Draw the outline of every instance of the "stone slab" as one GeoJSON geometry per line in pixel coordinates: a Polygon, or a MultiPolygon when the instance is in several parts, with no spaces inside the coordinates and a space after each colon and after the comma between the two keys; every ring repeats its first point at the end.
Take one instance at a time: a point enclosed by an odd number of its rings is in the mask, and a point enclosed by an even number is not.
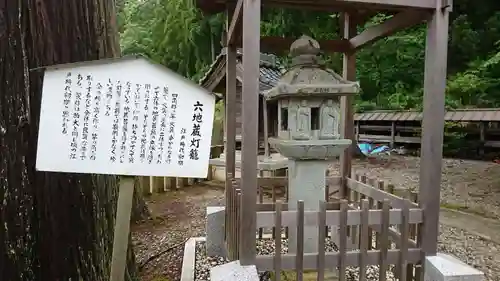
{"type": "Polygon", "coordinates": [[[484,273],[468,265],[454,257],[450,255],[446,254],[439,253],[435,256],[426,257],[425,262],[425,267],[424,281],[484,281],[484,273]]]}
{"type": "Polygon", "coordinates": [[[206,209],[207,214],[206,221],[206,254],[211,257],[216,256],[226,256],[226,252],[224,240],[225,234],[224,230],[225,224],[225,206],[208,206],[206,209]]]}
{"type": "Polygon", "coordinates": [[[243,266],[240,263],[240,261],[234,261],[229,263],[211,268],[210,273],[210,280],[213,281],[259,281],[259,278],[256,266],[255,265],[243,266]]]}
{"type": "Polygon", "coordinates": [[[181,277],[180,281],[194,281],[195,275],[196,248],[196,243],[205,241],[205,237],[192,237],[185,243],[183,260],[181,272],[181,277]]]}

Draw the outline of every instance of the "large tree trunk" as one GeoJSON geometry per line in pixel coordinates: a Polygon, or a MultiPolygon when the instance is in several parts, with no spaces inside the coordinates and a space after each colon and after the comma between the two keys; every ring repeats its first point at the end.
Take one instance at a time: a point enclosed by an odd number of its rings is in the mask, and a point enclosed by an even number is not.
{"type": "MultiPolygon", "coordinates": [[[[111,23],[114,11],[111,0],[26,0],[22,1],[0,0],[0,280],[17,281],[79,280],[90,281],[108,280],[112,244],[117,191],[117,177],[35,172],[35,162],[43,71],[32,71],[42,66],[103,58],[118,55],[115,28],[111,23]]],[[[133,252],[130,246],[126,280],[134,280],[135,268],[133,252]]]]}

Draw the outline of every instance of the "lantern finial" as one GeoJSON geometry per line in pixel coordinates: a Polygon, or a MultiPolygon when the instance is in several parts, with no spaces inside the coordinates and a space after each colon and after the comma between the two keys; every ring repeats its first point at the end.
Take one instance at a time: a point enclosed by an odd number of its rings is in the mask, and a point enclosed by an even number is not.
{"type": "Polygon", "coordinates": [[[321,52],[319,43],[314,39],[306,35],[302,35],[302,36],[291,44],[290,50],[290,54],[294,60],[292,62],[293,66],[300,65],[322,65],[323,63],[318,56],[321,52]]]}

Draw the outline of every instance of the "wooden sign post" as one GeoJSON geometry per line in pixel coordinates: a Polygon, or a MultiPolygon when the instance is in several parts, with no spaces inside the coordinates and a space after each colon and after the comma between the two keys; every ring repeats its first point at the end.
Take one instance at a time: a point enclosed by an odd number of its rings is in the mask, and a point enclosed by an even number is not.
{"type": "Polygon", "coordinates": [[[155,64],[142,57],[135,56],[122,58],[53,66],[45,69],[40,119],[36,168],[40,171],[95,174],[120,175],[120,181],[113,248],[111,275],[111,281],[123,281],[125,272],[131,211],[134,191],[134,176],[203,178],[207,177],[215,106],[214,96],[195,84],[160,65],[155,64]]]}
{"type": "Polygon", "coordinates": [[[121,176],[119,184],[119,192],[114,233],[113,247],[111,269],[111,281],[119,281],[123,280],[126,266],[128,244],[128,240],[130,229],[130,219],[133,201],[135,177],[121,176]]]}

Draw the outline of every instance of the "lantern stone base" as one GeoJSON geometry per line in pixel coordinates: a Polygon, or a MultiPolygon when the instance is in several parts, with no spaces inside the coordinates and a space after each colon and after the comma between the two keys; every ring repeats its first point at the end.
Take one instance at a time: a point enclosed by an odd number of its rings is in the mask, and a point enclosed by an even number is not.
{"type": "Polygon", "coordinates": [[[319,140],[290,140],[286,139],[270,138],[269,141],[270,145],[274,148],[281,154],[289,159],[304,160],[329,160],[338,156],[348,147],[353,143],[350,139],[341,139],[319,140]]]}
{"type": "MultiPolygon", "coordinates": [[[[289,170],[288,174],[289,180],[289,210],[297,210],[297,201],[302,199],[305,211],[319,211],[319,200],[325,200],[325,185],[326,187],[325,173],[328,166],[328,162],[321,160],[289,160],[289,170]]],[[[313,253],[317,252],[318,246],[318,226],[304,226],[304,253],[313,253]]],[[[296,253],[297,237],[297,232],[296,228],[289,228],[289,252],[296,253]]]]}
{"type": "MultiPolygon", "coordinates": [[[[319,202],[325,200],[325,194],[326,182],[325,175],[329,164],[328,160],[334,159],[342,153],[345,149],[351,145],[352,141],[348,139],[314,140],[308,140],[302,141],[274,138],[270,138],[269,143],[281,154],[289,159],[288,166],[288,173],[289,187],[288,185],[289,198],[288,202],[289,210],[297,210],[297,201],[303,201],[305,211],[319,211],[319,202]]],[[[318,226],[304,226],[304,253],[313,253],[317,252],[318,242],[318,226]]],[[[289,231],[289,252],[296,252],[297,238],[296,229],[292,228],[289,231]]]]}

